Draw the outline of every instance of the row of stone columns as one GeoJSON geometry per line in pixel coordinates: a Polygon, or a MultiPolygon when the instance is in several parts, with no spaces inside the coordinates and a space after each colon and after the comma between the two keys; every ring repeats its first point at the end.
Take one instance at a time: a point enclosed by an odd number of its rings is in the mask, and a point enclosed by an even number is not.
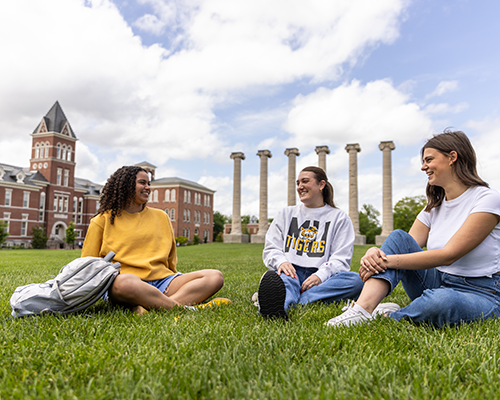
{"type": "MultiPolygon", "coordinates": [[[[381,245],[393,229],[392,198],[392,174],[391,151],[395,149],[393,141],[382,141],[378,147],[383,153],[383,222],[381,235],[376,236],[376,244],[381,245]]],[[[242,233],[241,228],[241,161],[246,158],[242,152],[233,152],[230,157],[234,162],[233,193],[233,209],[231,234],[224,234],[224,242],[235,243],[243,243],[248,242],[248,235],[242,233]]],[[[359,227],[357,153],[361,151],[359,143],[345,145],[345,149],[349,155],[349,214],[355,230],[355,244],[366,244],[366,237],[360,234],[359,227]]],[[[260,158],[260,193],[259,216],[259,226],[258,233],[251,238],[251,243],[264,243],[268,225],[268,158],[272,157],[270,150],[261,150],[256,153],[260,158]]],[[[296,157],[300,155],[298,148],[287,148],[284,153],[288,158],[288,206],[296,205],[295,181],[296,177],[296,157]]],[[[318,155],[318,166],[326,171],[326,155],[331,153],[328,146],[317,146],[315,150],[318,155]]]]}

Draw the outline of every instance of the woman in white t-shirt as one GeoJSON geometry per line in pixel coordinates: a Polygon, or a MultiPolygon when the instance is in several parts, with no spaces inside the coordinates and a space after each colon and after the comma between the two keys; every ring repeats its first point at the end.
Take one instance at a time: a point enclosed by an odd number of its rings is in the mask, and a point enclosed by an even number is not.
{"type": "Polygon", "coordinates": [[[500,316],[500,223],[500,194],[490,188],[476,173],[476,156],[473,148],[465,133],[446,131],[429,140],[422,149],[422,170],[428,175],[427,196],[427,206],[418,216],[408,234],[400,230],[393,231],[380,248],[370,248],[360,262],[360,275],[365,284],[361,294],[356,303],[344,309],[344,313],[327,322],[330,326],[349,325],[370,321],[375,315],[384,314],[396,320],[406,319],[419,323],[428,323],[438,327],[470,322],[500,316]],[[400,282],[412,301],[408,306],[402,309],[395,303],[380,303],[400,282]]]}
{"type": "Polygon", "coordinates": [[[261,278],[258,295],[260,313],[265,317],[275,317],[287,319],[287,310],[297,304],[306,304],[317,301],[332,302],[348,299],[356,299],[361,291],[363,284],[358,274],[350,271],[355,235],[351,220],[347,214],[334,205],[333,196],[333,189],[323,169],[316,167],[306,167],[300,173],[297,180],[297,193],[302,204],[284,208],[274,219],[266,235],[263,262],[269,270],[261,278]]]}

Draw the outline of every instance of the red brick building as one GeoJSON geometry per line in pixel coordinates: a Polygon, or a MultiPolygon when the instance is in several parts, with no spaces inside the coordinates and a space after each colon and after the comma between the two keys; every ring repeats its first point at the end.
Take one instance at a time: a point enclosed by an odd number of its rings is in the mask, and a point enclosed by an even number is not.
{"type": "MultiPolygon", "coordinates": [[[[20,245],[26,247],[30,246],[32,229],[35,225],[43,227],[49,239],[48,248],[63,248],[66,231],[71,221],[75,222],[76,242],[83,242],[91,219],[99,207],[99,197],[102,185],[74,176],[76,164],[75,160],[76,136],[57,101],[42,119],[32,134],[32,150],[29,167],[25,168],[0,163],[0,219],[7,223],[6,230],[9,234],[5,245],[9,246],[20,245]]],[[[197,234],[201,241],[211,242],[213,234],[213,199],[214,191],[194,182],[179,178],[163,178],[155,180],[155,166],[146,162],[138,164],[151,173],[151,194],[148,206],[161,209],[168,213],[172,221],[175,236],[186,236],[191,242],[197,234]]]]}
{"type": "Polygon", "coordinates": [[[78,242],[83,240],[91,217],[96,214],[101,186],[88,180],[75,178],[75,151],[77,138],[73,131],[58,101],[42,119],[32,134],[32,149],[29,168],[24,168],[0,163],[0,216],[7,224],[6,230],[9,234],[6,242],[8,246],[18,245],[29,247],[33,226],[42,226],[49,237],[48,247],[57,248],[64,247],[65,232],[71,221],[75,222],[75,229],[78,242]]]}

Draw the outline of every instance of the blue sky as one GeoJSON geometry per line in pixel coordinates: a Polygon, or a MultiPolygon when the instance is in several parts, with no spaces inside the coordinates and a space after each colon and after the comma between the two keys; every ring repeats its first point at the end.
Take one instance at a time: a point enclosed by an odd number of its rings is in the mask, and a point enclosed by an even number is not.
{"type": "Polygon", "coordinates": [[[382,155],[377,146],[381,140],[393,140],[393,204],[405,196],[424,194],[426,177],[419,169],[419,150],[426,139],[450,126],[467,132],[477,151],[480,175],[498,190],[500,186],[499,54],[498,50],[500,3],[492,0],[465,1],[351,0],[270,1],[210,0],[177,1],[157,0],[7,0],[0,4],[0,46],[3,60],[0,67],[0,162],[28,167],[32,131],[56,100],[60,102],[79,140],[77,144],[77,176],[101,183],[119,166],[147,161],[157,166],[157,177],[176,176],[195,181],[215,190],[215,210],[231,215],[233,161],[228,156],[235,151],[244,151],[242,214],[259,215],[259,150],[269,149],[273,155],[269,162],[269,217],[286,205],[287,147],[298,147],[297,171],[308,165],[317,165],[316,145],[328,145],[327,172],[335,189],[338,206],[348,211],[348,155],[344,150],[346,143],[359,143],[362,150],[358,155],[359,205],[371,204],[381,211],[382,195],[382,155]]]}

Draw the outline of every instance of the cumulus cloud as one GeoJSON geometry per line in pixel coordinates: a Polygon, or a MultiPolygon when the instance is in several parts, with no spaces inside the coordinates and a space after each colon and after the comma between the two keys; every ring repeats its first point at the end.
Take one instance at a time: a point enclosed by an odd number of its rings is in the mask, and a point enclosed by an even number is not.
{"type": "Polygon", "coordinates": [[[370,82],[364,85],[356,79],[349,83],[345,83],[333,89],[321,87],[309,95],[298,95],[295,99],[284,128],[292,134],[292,141],[300,145],[305,145],[313,141],[326,144],[335,143],[359,143],[363,149],[375,149],[375,144],[382,140],[393,140],[403,144],[409,144],[417,142],[431,131],[431,121],[424,111],[415,103],[410,102],[408,96],[395,88],[389,80],[381,80],[370,82]]]}

